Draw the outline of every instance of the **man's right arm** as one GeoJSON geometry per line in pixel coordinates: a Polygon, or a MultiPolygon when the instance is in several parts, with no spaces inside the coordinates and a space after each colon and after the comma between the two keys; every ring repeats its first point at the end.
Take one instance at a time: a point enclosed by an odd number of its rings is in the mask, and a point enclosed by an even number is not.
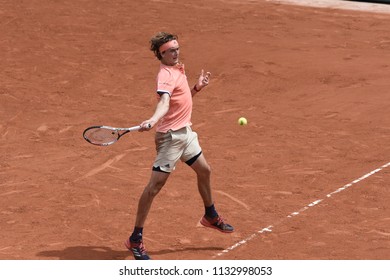
{"type": "Polygon", "coordinates": [[[158,123],[158,122],[168,111],[169,110],[170,96],[168,93],[165,93],[161,95],[156,107],[155,111],[153,115],[150,119],[144,121],[140,124],[141,128],[140,131],[146,131],[151,129],[154,125],[158,123]]]}

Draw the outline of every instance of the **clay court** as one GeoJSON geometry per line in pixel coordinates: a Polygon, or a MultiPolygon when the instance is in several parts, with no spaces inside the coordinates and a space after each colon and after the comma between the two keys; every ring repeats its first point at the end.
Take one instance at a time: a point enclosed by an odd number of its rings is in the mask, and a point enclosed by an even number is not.
{"type": "Polygon", "coordinates": [[[155,79],[159,63],[149,48],[149,37],[162,30],[178,34],[181,45],[181,57],[191,86],[202,68],[213,73],[209,87],[194,98],[193,129],[198,132],[205,155],[213,170],[212,181],[216,205],[221,213],[237,230],[228,236],[203,227],[198,223],[204,211],[193,172],[184,164],[179,164],[167,184],[155,200],[144,230],[144,242],[151,256],[157,260],[267,259],[271,260],[390,259],[390,93],[390,13],[309,7],[269,1],[174,1],[104,1],[56,1],[42,0],[22,1],[0,0],[0,50],[2,54],[0,78],[0,259],[120,260],[133,259],[123,244],[133,228],[138,199],[149,178],[154,155],[154,132],[130,133],[110,147],[99,147],[88,144],[81,136],[87,126],[100,124],[122,127],[137,125],[152,115],[156,104],[155,79]],[[248,126],[238,126],[237,119],[242,116],[248,119],[248,126]]]}

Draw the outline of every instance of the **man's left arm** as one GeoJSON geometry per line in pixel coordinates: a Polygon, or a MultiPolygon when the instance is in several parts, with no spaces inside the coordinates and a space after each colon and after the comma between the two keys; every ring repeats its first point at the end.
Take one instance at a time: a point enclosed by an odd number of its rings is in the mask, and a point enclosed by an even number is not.
{"type": "Polygon", "coordinates": [[[209,82],[211,74],[210,72],[206,72],[206,74],[202,68],[202,70],[197,82],[191,90],[192,97],[193,96],[194,96],[205,87],[209,84],[209,82]]]}

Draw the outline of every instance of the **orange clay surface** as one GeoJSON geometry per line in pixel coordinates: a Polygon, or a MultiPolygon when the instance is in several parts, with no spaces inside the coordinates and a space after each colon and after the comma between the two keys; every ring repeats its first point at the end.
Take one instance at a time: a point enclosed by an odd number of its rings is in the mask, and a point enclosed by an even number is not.
{"type": "Polygon", "coordinates": [[[194,98],[193,129],[198,132],[205,155],[212,168],[213,193],[218,210],[237,230],[228,236],[199,225],[204,209],[197,190],[195,173],[181,162],[164,188],[155,200],[144,230],[144,242],[152,258],[160,260],[175,259],[390,259],[390,167],[386,167],[332,196],[327,195],[390,162],[390,14],[298,6],[266,1],[137,1],[55,1],[43,0],[19,1],[3,0],[0,12],[0,229],[0,259],[133,259],[123,244],[133,229],[138,199],[149,178],[154,157],[154,132],[130,133],[114,145],[102,148],[88,144],[82,137],[83,130],[90,125],[102,124],[123,127],[136,125],[151,116],[156,105],[155,78],[159,63],[149,49],[149,38],[161,29],[178,34],[181,45],[181,56],[192,86],[202,68],[212,73],[211,84],[194,98]],[[242,116],[247,118],[248,126],[238,126],[237,121],[242,116]],[[317,199],[322,201],[311,207],[306,207],[317,199]],[[258,232],[270,226],[270,231],[258,232]],[[299,215],[287,216],[298,211],[299,215]]]}

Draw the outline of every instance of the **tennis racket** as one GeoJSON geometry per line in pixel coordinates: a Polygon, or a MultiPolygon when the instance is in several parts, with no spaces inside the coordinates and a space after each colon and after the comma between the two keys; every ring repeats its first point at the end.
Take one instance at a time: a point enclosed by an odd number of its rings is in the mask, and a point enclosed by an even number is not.
{"type": "MultiPolygon", "coordinates": [[[[84,130],[83,135],[84,139],[90,143],[94,145],[103,146],[107,146],[113,144],[119,140],[122,136],[132,131],[138,131],[142,126],[137,126],[126,128],[117,128],[109,126],[91,126],[84,130]]],[[[150,123],[149,126],[150,128],[150,123]]]]}

